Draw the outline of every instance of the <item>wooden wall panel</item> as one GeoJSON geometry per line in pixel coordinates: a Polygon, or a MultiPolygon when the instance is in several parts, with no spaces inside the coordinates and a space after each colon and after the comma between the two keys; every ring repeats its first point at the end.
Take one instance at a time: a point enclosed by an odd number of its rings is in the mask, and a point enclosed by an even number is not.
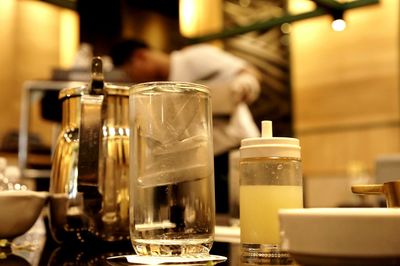
{"type": "Polygon", "coordinates": [[[19,95],[15,88],[15,79],[14,75],[16,67],[15,61],[16,49],[15,44],[13,41],[16,28],[16,24],[15,24],[17,4],[15,0],[5,0],[0,2],[0,42],[1,46],[0,61],[0,91],[2,96],[0,98],[0,135],[4,132],[4,128],[7,128],[10,123],[15,126],[18,121],[18,113],[14,113],[18,109],[9,103],[15,103],[19,101],[19,95]]]}
{"type": "Polygon", "coordinates": [[[399,152],[400,150],[399,125],[365,128],[361,128],[353,130],[341,130],[299,135],[302,148],[303,166],[305,176],[328,176],[343,175],[347,173],[348,167],[351,162],[361,162],[366,166],[369,173],[373,176],[375,169],[375,159],[378,154],[389,154],[399,152]]]}
{"type": "Polygon", "coordinates": [[[342,32],[334,32],[330,27],[330,17],[326,16],[295,23],[291,37],[293,94],[295,122],[295,132],[302,142],[305,175],[333,174],[342,174],[346,172],[346,167],[351,160],[363,161],[372,173],[376,156],[383,153],[400,153],[399,138],[400,113],[399,94],[399,1],[381,0],[379,4],[347,11],[344,16],[349,26],[342,32]]]}
{"type": "MultiPolygon", "coordinates": [[[[60,36],[60,8],[44,3],[29,1],[21,1],[18,6],[17,21],[16,19],[17,29],[15,39],[18,51],[16,59],[17,65],[17,70],[15,74],[18,93],[20,93],[23,82],[29,79],[39,80],[44,79],[51,79],[51,69],[59,65],[60,59],[60,46],[59,42],[60,36]]],[[[52,123],[41,118],[40,111],[40,98],[33,104],[34,108],[31,114],[31,122],[34,126],[30,131],[40,137],[43,144],[50,146],[51,142],[52,123]]],[[[15,112],[19,114],[20,103],[17,103],[15,112]]],[[[19,118],[18,123],[19,127],[19,118]]]]}
{"type": "Polygon", "coordinates": [[[382,0],[380,4],[348,11],[344,14],[349,26],[342,32],[334,32],[330,27],[331,18],[327,16],[295,23],[292,38],[292,63],[295,110],[295,125],[297,130],[301,130],[329,125],[374,122],[382,120],[393,120],[399,118],[398,65],[398,1],[382,0]]]}
{"type": "MultiPolygon", "coordinates": [[[[0,82],[2,97],[0,97],[0,142],[5,135],[11,131],[18,131],[20,123],[21,97],[21,90],[23,83],[27,80],[50,79],[52,69],[68,61],[67,56],[61,56],[61,52],[66,52],[60,50],[61,29],[63,9],[50,4],[38,1],[18,0],[0,0],[0,41],[1,45],[0,62],[0,82]]],[[[48,142],[51,132],[51,126],[47,122],[40,119],[37,115],[40,111],[36,105],[32,117],[37,126],[33,132],[45,137],[44,140],[48,142]]],[[[69,48],[68,55],[70,60],[77,48],[79,31],[75,30],[70,32],[73,36],[70,37],[77,42],[69,48]]],[[[76,28],[78,17],[72,18],[70,28],[76,28]]],[[[68,38],[64,33],[63,37],[68,38]]]]}

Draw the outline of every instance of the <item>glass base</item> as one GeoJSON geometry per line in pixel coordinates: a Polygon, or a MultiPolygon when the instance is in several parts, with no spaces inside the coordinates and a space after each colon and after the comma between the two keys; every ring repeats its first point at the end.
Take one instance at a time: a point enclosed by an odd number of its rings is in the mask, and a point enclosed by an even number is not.
{"type": "Polygon", "coordinates": [[[197,255],[208,255],[210,251],[212,245],[212,241],[205,239],[166,240],[142,240],[132,242],[133,246],[135,250],[137,255],[163,256],[174,256],[197,255]]]}
{"type": "Polygon", "coordinates": [[[289,253],[280,249],[279,245],[267,244],[241,244],[241,265],[297,265],[293,259],[289,254],[289,253]]]}

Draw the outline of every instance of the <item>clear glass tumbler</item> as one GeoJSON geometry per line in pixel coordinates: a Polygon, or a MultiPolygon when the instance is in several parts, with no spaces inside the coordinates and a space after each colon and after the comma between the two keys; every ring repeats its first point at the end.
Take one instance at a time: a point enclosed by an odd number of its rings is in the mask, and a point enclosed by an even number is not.
{"type": "Polygon", "coordinates": [[[214,240],[215,212],[214,178],[211,103],[208,87],[190,83],[170,82],[152,82],[134,85],[130,91],[130,149],[131,153],[130,162],[130,231],[132,244],[137,254],[142,255],[163,255],[167,256],[208,254],[214,240]]]}

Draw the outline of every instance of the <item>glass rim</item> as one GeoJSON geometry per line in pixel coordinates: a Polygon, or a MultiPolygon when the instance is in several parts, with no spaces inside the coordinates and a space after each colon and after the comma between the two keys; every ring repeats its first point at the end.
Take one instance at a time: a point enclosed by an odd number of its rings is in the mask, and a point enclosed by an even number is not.
{"type": "Polygon", "coordinates": [[[207,86],[200,84],[191,82],[175,81],[153,81],[151,82],[147,82],[139,83],[135,84],[130,87],[130,95],[139,93],[153,90],[156,87],[163,87],[176,86],[181,89],[191,90],[201,92],[209,95],[210,94],[210,90],[207,86]]]}

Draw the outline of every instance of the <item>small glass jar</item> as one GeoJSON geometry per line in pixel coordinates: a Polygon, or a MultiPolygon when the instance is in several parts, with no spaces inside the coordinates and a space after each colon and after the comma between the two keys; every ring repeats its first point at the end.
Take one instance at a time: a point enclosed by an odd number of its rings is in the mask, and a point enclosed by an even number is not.
{"type": "Polygon", "coordinates": [[[276,264],[290,264],[291,260],[287,252],[280,249],[280,237],[278,211],[285,208],[303,208],[303,200],[302,172],[299,141],[294,138],[286,138],[272,137],[272,123],[269,121],[263,121],[262,126],[262,137],[242,140],[240,151],[240,219],[242,260],[258,258],[262,257],[265,262],[276,264]]]}

